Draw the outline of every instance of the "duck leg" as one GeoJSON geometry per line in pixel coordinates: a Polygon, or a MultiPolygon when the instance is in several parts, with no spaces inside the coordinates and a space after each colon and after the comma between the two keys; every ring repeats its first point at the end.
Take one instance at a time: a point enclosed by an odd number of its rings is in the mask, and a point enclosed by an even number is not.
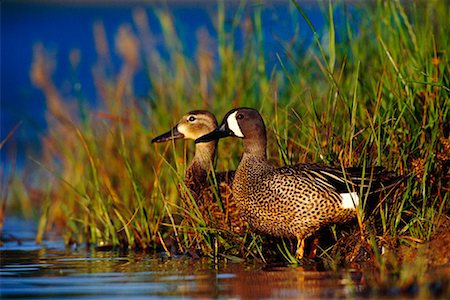
{"type": "Polygon", "coordinates": [[[305,240],[302,238],[298,238],[297,248],[296,253],[296,257],[299,261],[300,260],[302,259],[304,254],[305,240]]]}
{"type": "Polygon", "coordinates": [[[311,244],[311,249],[308,258],[312,259],[316,257],[318,245],[319,243],[319,237],[315,236],[314,235],[314,239],[311,244]]]}

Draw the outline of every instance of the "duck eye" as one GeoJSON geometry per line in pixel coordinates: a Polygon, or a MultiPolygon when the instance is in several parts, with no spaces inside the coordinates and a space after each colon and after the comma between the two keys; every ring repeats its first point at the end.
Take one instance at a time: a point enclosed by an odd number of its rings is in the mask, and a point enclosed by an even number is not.
{"type": "Polygon", "coordinates": [[[192,115],[188,117],[188,121],[190,122],[194,122],[196,120],[195,116],[192,116],[192,115]]]}
{"type": "Polygon", "coordinates": [[[239,119],[243,119],[244,117],[244,115],[242,114],[237,114],[236,118],[239,119]]]}

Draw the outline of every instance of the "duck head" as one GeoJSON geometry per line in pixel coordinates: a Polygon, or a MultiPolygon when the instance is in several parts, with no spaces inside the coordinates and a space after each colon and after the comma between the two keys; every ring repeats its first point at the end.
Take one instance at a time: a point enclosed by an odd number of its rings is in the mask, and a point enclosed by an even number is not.
{"type": "Polygon", "coordinates": [[[266,136],[266,132],[264,122],[261,116],[257,110],[251,108],[247,108],[237,108],[230,111],[226,114],[220,126],[213,131],[203,136],[196,139],[194,143],[200,143],[218,139],[229,136],[232,136],[244,139],[244,140],[255,139],[265,140],[266,136]]]}
{"type": "Polygon", "coordinates": [[[184,115],[180,120],[171,130],[152,139],[152,143],[156,143],[165,142],[170,140],[181,139],[190,139],[194,140],[213,131],[217,128],[218,124],[216,119],[214,115],[208,111],[202,110],[194,110],[184,115]]]}

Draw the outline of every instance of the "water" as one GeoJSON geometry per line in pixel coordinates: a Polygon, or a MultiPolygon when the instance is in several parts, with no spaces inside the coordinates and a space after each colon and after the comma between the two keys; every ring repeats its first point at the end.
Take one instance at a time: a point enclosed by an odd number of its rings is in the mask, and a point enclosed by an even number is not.
{"type": "Polygon", "coordinates": [[[42,248],[37,250],[2,250],[1,289],[2,298],[84,298],[94,298],[98,299],[115,297],[124,298],[158,298],[163,297],[176,298],[321,298],[332,296],[342,297],[349,294],[356,283],[350,279],[344,279],[345,275],[326,272],[305,271],[300,268],[281,267],[277,268],[267,268],[262,266],[225,263],[214,264],[209,260],[195,260],[188,258],[169,258],[132,254],[122,255],[118,253],[80,250],[71,250],[42,248]]]}
{"type": "Polygon", "coordinates": [[[1,267],[0,276],[1,299],[97,299],[124,298],[129,299],[174,298],[262,298],[320,299],[333,297],[341,298],[353,295],[361,286],[361,273],[344,271],[336,273],[286,266],[269,266],[250,262],[242,263],[232,263],[226,260],[215,262],[210,259],[194,259],[185,257],[169,258],[163,254],[150,255],[146,254],[97,251],[93,249],[89,250],[85,247],[73,248],[65,247],[61,240],[47,241],[37,246],[32,239],[34,230],[33,224],[16,219],[11,219],[5,226],[3,236],[7,240],[0,248],[1,267]]]}

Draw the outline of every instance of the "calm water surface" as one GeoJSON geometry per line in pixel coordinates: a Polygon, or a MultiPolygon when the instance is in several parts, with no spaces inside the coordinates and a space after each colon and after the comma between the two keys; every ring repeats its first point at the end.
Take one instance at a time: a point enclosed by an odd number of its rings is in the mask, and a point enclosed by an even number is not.
{"type": "Polygon", "coordinates": [[[157,255],[111,252],[89,250],[84,247],[76,248],[66,248],[62,241],[47,241],[37,246],[32,240],[33,233],[27,223],[15,222],[14,226],[4,226],[3,238],[7,240],[0,248],[1,267],[0,276],[1,299],[21,298],[32,299],[69,299],[80,298],[84,299],[121,298],[131,299],[150,298],[290,298],[298,299],[339,298],[353,295],[359,286],[360,274],[345,272],[339,273],[305,270],[300,267],[279,267],[245,263],[233,263],[223,260],[216,263],[209,259],[175,258],[167,258],[163,254],[157,255]],[[12,228],[16,235],[8,233],[12,228]]]}

